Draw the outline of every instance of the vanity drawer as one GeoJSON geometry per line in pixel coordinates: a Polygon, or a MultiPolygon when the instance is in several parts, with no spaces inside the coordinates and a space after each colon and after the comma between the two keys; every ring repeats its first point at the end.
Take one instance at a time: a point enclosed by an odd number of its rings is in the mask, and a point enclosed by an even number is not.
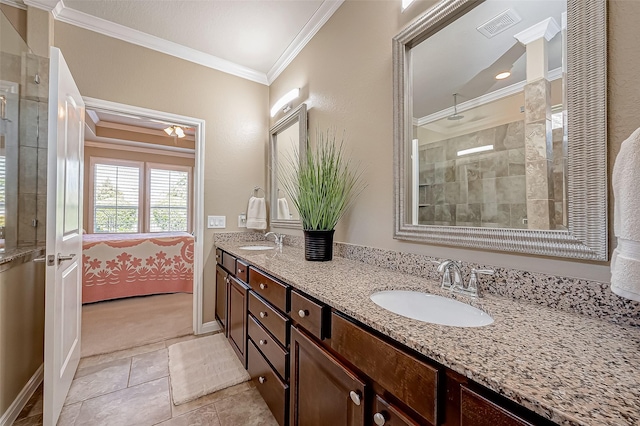
{"type": "Polygon", "coordinates": [[[288,342],[287,337],[289,322],[288,318],[279,313],[276,309],[272,307],[254,294],[256,293],[250,292],[249,303],[249,312],[258,320],[260,324],[274,336],[285,348],[288,342]]]}
{"type": "Polygon", "coordinates": [[[269,362],[285,381],[288,377],[287,373],[288,361],[288,354],[264,328],[259,323],[250,313],[248,324],[248,335],[269,362]]]}
{"type": "Polygon", "coordinates": [[[223,253],[221,249],[217,248],[216,247],[215,253],[215,257],[217,265],[218,264],[222,264],[222,255],[223,253]]]}
{"type": "Polygon", "coordinates": [[[236,268],[236,258],[228,253],[226,252],[222,252],[222,264],[225,269],[229,272],[233,274],[235,274],[236,268]]]}
{"type": "Polygon", "coordinates": [[[400,409],[387,401],[379,395],[376,395],[374,406],[374,410],[373,419],[375,424],[376,421],[380,422],[381,418],[385,420],[384,425],[403,426],[418,426],[420,425],[400,409]]]}
{"type": "Polygon", "coordinates": [[[256,269],[250,267],[249,276],[249,283],[253,290],[258,294],[283,312],[288,313],[288,286],[275,280],[256,269]]]}
{"type": "Polygon", "coordinates": [[[319,339],[325,339],[327,332],[326,321],[328,310],[326,306],[313,301],[309,298],[294,290],[291,290],[291,317],[294,322],[302,327],[319,339]]]}
{"type": "Polygon", "coordinates": [[[393,395],[412,409],[431,424],[438,424],[438,396],[439,370],[392,345],[386,341],[341,316],[333,312],[331,316],[331,346],[334,350],[393,395]]]}
{"type": "Polygon", "coordinates": [[[236,263],[235,274],[237,278],[246,283],[248,282],[248,274],[249,268],[248,264],[247,264],[240,260],[237,260],[236,263]]]}
{"type": "Polygon", "coordinates": [[[286,421],[286,414],[288,411],[288,391],[289,387],[281,381],[258,350],[252,341],[249,341],[248,360],[248,372],[260,393],[280,426],[284,426],[286,421]]]}
{"type": "Polygon", "coordinates": [[[460,426],[533,426],[533,424],[526,421],[466,387],[462,386],[460,390],[460,426]]]}

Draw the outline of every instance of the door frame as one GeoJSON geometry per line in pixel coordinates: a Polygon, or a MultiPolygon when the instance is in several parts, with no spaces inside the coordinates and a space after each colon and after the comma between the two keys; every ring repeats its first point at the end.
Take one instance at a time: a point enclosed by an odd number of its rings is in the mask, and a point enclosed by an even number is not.
{"type": "Polygon", "coordinates": [[[193,229],[195,240],[194,248],[193,283],[193,326],[194,334],[204,334],[220,329],[215,320],[203,324],[203,304],[204,300],[203,292],[204,253],[204,169],[205,131],[205,120],[197,118],[160,111],[109,101],[88,97],[83,97],[87,109],[94,108],[118,113],[138,116],[181,124],[195,128],[195,154],[193,176],[194,187],[193,220],[193,229]]]}

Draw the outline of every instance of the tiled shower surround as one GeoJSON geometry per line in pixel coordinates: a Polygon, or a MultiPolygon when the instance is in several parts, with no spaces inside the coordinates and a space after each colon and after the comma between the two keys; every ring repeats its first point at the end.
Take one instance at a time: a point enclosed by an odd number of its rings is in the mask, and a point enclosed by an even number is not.
{"type": "MultiPolygon", "coordinates": [[[[422,225],[527,228],[527,183],[524,120],[511,123],[420,146],[419,151],[419,205],[418,224],[422,225]],[[457,156],[458,151],[486,145],[494,145],[493,151],[457,156]]],[[[562,229],[564,199],[562,129],[557,129],[553,133],[554,144],[553,157],[553,182],[555,201],[557,229],[562,229]]]]}
{"type": "MultiPolygon", "coordinates": [[[[550,307],[564,311],[590,316],[619,324],[640,327],[640,303],[619,297],[611,292],[609,283],[538,273],[488,265],[465,263],[462,271],[467,278],[471,268],[495,270],[495,276],[484,276],[480,278],[481,290],[513,299],[550,307]]],[[[430,281],[440,282],[441,276],[437,272],[437,264],[433,262],[444,260],[429,256],[336,242],[334,246],[334,255],[403,273],[424,278],[430,281]]],[[[215,233],[213,242],[239,242],[264,241],[264,234],[257,232],[215,233]]],[[[287,235],[284,240],[284,244],[300,248],[304,247],[304,237],[287,235]]],[[[327,262],[327,267],[331,267],[331,262],[327,262]]]]}

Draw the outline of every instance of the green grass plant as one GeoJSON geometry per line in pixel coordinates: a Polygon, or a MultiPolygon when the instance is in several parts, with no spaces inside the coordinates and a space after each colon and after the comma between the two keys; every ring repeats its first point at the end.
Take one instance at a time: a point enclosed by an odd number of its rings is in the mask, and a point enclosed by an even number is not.
{"type": "Polygon", "coordinates": [[[352,205],[357,197],[366,187],[362,179],[362,168],[345,155],[344,132],[341,141],[337,140],[336,131],[330,129],[325,132],[317,131],[315,145],[307,149],[302,155],[297,150],[294,155],[279,162],[278,178],[282,188],[287,194],[298,211],[301,219],[304,230],[333,230],[338,222],[352,205]]]}

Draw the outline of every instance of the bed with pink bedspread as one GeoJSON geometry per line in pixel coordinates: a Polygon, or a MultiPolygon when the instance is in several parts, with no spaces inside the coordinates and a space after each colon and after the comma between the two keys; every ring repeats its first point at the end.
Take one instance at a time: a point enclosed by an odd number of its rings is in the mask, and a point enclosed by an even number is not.
{"type": "Polygon", "coordinates": [[[83,234],[83,303],[145,295],[181,292],[191,293],[193,288],[193,270],[194,240],[192,235],[182,232],[173,233],[126,234],[83,234]]]}

